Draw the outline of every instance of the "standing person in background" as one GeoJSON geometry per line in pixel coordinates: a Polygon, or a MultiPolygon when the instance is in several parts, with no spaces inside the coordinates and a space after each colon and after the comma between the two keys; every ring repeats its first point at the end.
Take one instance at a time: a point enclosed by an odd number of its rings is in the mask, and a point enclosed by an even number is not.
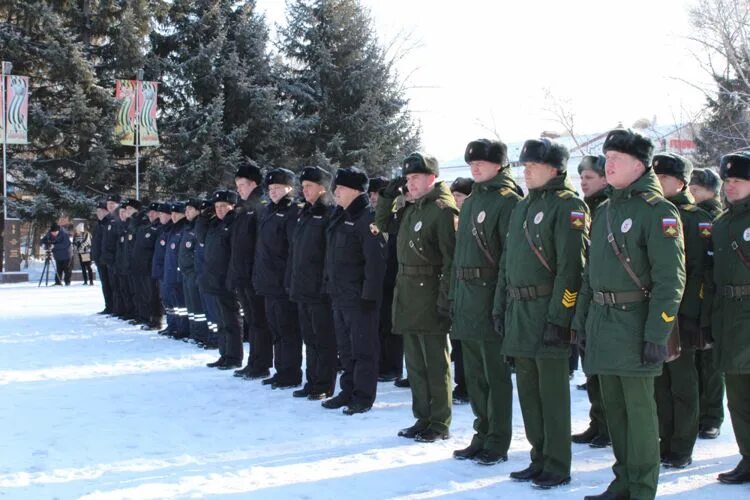
{"type": "Polygon", "coordinates": [[[109,194],[106,200],[106,209],[107,213],[101,221],[101,225],[100,246],[101,248],[99,269],[103,292],[105,297],[105,310],[101,313],[112,314],[117,314],[119,306],[119,294],[117,290],[117,286],[115,266],[116,250],[119,233],[120,220],[119,215],[119,206],[121,199],[120,195],[116,194],[109,194]],[[107,296],[109,296],[109,300],[107,303],[107,296]]]}
{"type": "Polygon", "coordinates": [[[85,230],[84,223],[78,223],[75,227],[73,239],[73,244],[77,252],[82,273],[83,280],[83,284],[93,286],[94,284],[94,277],[92,267],[92,263],[91,252],[93,239],[91,233],[85,230]]]}
{"type": "MultiPolygon", "coordinates": [[[[708,344],[702,349],[698,349],[696,353],[696,367],[698,371],[700,400],[699,421],[699,439],[715,439],[720,435],[720,431],[724,418],[724,395],[725,391],[723,374],[716,367],[714,361],[713,344],[708,344]]],[[[692,174],[689,187],[691,193],[695,199],[698,207],[706,211],[715,219],[722,213],[723,209],[720,195],[722,186],[722,182],[717,173],[711,169],[695,169],[692,174]]]]}
{"type": "Polygon", "coordinates": [[[70,286],[72,272],[71,265],[72,254],[73,250],[69,234],[56,223],[53,223],[48,232],[42,239],[42,243],[45,247],[47,251],[50,251],[55,261],[56,268],[55,279],[55,286],[62,286],[63,280],[66,286],[70,286]]]}

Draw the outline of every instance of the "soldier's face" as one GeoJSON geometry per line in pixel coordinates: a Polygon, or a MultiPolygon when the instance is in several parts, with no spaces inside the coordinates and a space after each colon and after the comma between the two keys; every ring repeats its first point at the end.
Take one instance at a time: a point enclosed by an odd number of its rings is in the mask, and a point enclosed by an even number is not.
{"type": "Polygon", "coordinates": [[[170,220],[171,222],[171,214],[169,213],[159,212],[159,219],[161,224],[167,224],[170,220]]]}
{"type": "Polygon", "coordinates": [[[175,223],[176,223],[185,217],[185,214],[183,213],[178,212],[174,211],[176,212],[172,212],[171,217],[172,222],[175,223]]]}
{"type": "Polygon", "coordinates": [[[281,184],[270,184],[268,188],[268,193],[271,200],[275,203],[277,203],[292,190],[292,187],[287,185],[281,184]]]}
{"type": "Polygon", "coordinates": [[[257,186],[257,183],[245,178],[239,177],[235,179],[236,188],[240,196],[243,200],[247,200],[257,186]]]}
{"type": "Polygon", "coordinates": [[[558,175],[558,172],[556,168],[546,164],[531,162],[524,163],[524,176],[526,184],[529,189],[535,189],[543,186],[552,179],[558,175]]]}
{"type": "Polygon", "coordinates": [[[369,193],[369,197],[371,206],[376,209],[379,198],[379,193],[376,191],[369,193]]]}
{"type": "Polygon", "coordinates": [[[133,207],[129,206],[125,208],[126,218],[128,218],[130,217],[138,211],[133,207]]]}
{"type": "Polygon", "coordinates": [[[734,203],[745,199],[750,196],[750,180],[741,179],[739,178],[730,177],[725,180],[723,185],[726,197],[728,201],[734,203]]]}
{"type": "Polygon", "coordinates": [[[118,215],[120,219],[120,220],[124,222],[127,218],[128,217],[126,209],[120,209],[118,215]]]}
{"type": "MultiPolygon", "coordinates": [[[[464,202],[467,197],[465,194],[457,191],[453,191],[452,194],[458,208],[461,209],[464,202]]],[[[482,181],[477,181],[480,182],[482,181]]]]}
{"type": "Polygon", "coordinates": [[[406,176],[408,190],[412,195],[413,199],[419,199],[428,193],[432,188],[435,182],[436,176],[432,174],[418,173],[413,173],[406,176]]]}
{"type": "Polygon", "coordinates": [[[674,196],[683,190],[685,186],[684,182],[672,176],[664,174],[657,174],[657,177],[662,187],[663,192],[665,197],[670,197],[674,196]]]}
{"type": "Polygon", "coordinates": [[[216,216],[222,221],[226,216],[234,207],[230,204],[226,202],[216,202],[214,205],[216,216]]]}
{"type": "Polygon", "coordinates": [[[119,203],[112,201],[108,201],[106,202],[107,210],[110,213],[114,211],[119,205],[119,203]]]}
{"type": "Polygon", "coordinates": [[[628,154],[617,151],[609,151],[605,153],[606,160],[605,167],[606,181],[616,189],[622,189],[633,183],[645,173],[646,168],[641,161],[628,154]]]}
{"type": "Polygon", "coordinates": [[[305,201],[311,205],[317,202],[318,199],[325,193],[325,189],[321,185],[314,182],[305,180],[306,181],[302,181],[302,191],[305,201]]]}
{"type": "Polygon", "coordinates": [[[96,213],[97,218],[100,220],[104,218],[107,214],[108,213],[105,209],[97,208],[96,213]]]}
{"type": "Polygon", "coordinates": [[[154,222],[159,216],[159,213],[153,210],[149,210],[147,213],[147,215],[149,219],[150,222],[154,222]]]}
{"type": "Polygon", "coordinates": [[[597,173],[590,169],[583,169],[580,175],[581,186],[584,196],[590,196],[604,189],[607,185],[607,181],[606,177],[597,173]]]}
{"type": "Polygon", "coordinates": [[[347,187],[348,186],[337,185],[335,189],[334,194],[337,205],[338,205],[345,209],[350,205],[352,201],[358,197],[363,192],[347,187]]]}
{"type": "Polygon", "coordinates": [[[691,193],[695,199],[697,203],[700,203],[715,197],[715,193],[712,191],[704,187],[697,184],[692,184],[688,187],[691,193]]]}
{"type": "Polygon", "coordinates": [[[185,214],[186,218],[190,221],[193,221],[197,216],[200,212],[195,207],[191,206],[187,206],[186,209],[185,214]]]}
{"type": "Polygon", "coordinates": [[[485,182],[491,179],[497,175],[500,168],[500,165],[481,160],[483,161],[474,161],[470,162],[470,167],[472,176],[475,182],[485,182]]]}

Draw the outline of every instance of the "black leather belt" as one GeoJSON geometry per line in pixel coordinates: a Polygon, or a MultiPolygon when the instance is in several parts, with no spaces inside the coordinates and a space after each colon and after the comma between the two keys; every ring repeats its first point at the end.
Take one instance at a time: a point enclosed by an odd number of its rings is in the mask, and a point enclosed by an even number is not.
{"type": "Polygon", "coordinates": [[[440,274],[440,267],[436,266],[427,266],[409,265],[399,264],[399,273],[408,276],[434,276],[440,274]]]}
{"type": "Polygon", "coordinates": [[[554,288],[552,284],[543,284],[541,285],[522,287],[507,287],[507,292],[509,296],[515,300],[526,301],[534,300],[541,297],[545,297],[551,295],[554,288]]]}
{"type": "Polygon", "coordinates": [[[456,269],[456,278],[459,280],[490,279],[496,278],[497,274],[497,270],[491,268],[481,267],[461,267],[456,269]]]}
{"type": "Polygon", "coordinates": [[[642,290],[637,291],[617,292],[596,291],[593,295],[593,301],[600,305],[609,305],[609,306],[628,303],[643,302],[650,298],[650,292],[642,290]]]}
{"type": "Polygon", "coordinates": [[[728,298],[740,299],[743,297],[750,296],[750,285],[727,285],[719,287],[719,292],[721,296],[728,298]]]}

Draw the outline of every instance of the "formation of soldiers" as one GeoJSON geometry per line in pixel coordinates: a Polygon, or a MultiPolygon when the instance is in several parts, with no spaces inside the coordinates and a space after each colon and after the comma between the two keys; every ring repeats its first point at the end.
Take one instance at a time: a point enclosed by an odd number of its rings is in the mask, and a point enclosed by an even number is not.
{"type": "Polygon", "coordinates": [[[637,132],[618,128],[607,135],[601,155],[585,157],[579,167],[584,198],[579,197],[567,173],[569,154],[564,146],[548,139],[528,140],[521,151],[527,194],[514,181],[503,142],[481,139],[469,143],[464,154],[473,179],[440,182],[438,161],[430,155],[415,152],[404,159],[401,174],[394,179],[370,178],[358,167],[340,168],[333,175],[320,167],[306,167],[297,175],[281,167],[264,173],[251,161],[238,166],[234,189],[217,189],[209,199],[143,204],[111,195],[98,208],[92,255],[101,277],[107,313],[154,330],[167,326],[158,332],[219,351],[219,359],[207,365],[279,389],[293,389],[292,397],[323,401],[321,406],[353,415],[371,410],[380,380],[411,388],[414,423],[397,434],[426,444],[450,438],[452,403],[468,400],[475,417],[473,439],[453,457],[489,466],[507,461],[512,432],[513,369],[527,439],[531,445],[529,467],[509,475],[543,490],[570,483],[572,442],[614,449],[614,479],[604,492],[586,499],[655,498],[660,465],[671,468],[689,467],[697,438],[716,439],[723,420],[724,383],[741,460],[736,468],[717,477],[723,483],[750,483],[750,264],[750,152],[736,152],[723,157],[719,170],[694,170],[689,160],[671,153],[653,155],[652,141],[637,132]],[[572,437],[568,359],[573,345],[581,351],[591,406],[589,429],[572,437]],[[243,338],[251,346],[244,368],[243,338]],[[455,363],[457,388],[451,381],[451,357],[455,363]],[[296,185],[300,185],[303,202],[297,202],[296,185]]]}

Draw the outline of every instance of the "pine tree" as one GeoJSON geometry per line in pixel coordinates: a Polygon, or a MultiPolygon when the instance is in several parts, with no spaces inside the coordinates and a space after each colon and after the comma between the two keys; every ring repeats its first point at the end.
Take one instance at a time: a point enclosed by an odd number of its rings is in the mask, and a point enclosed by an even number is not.
{"type": "Polygon", "coordinates": [[[369,15],[357,0],[291,0],[287,5],[287,24],[281,31],[280,48],[286,62],[282,92],[291,105],[293,119],[290,125],[292,153],[302,163],[313,161],[321,155],[334,165],[362,164],[371,174],[388,171],[407,154],[419,147],[419,129],[409,115],[402,85],[378,43],[369,15]]]}

